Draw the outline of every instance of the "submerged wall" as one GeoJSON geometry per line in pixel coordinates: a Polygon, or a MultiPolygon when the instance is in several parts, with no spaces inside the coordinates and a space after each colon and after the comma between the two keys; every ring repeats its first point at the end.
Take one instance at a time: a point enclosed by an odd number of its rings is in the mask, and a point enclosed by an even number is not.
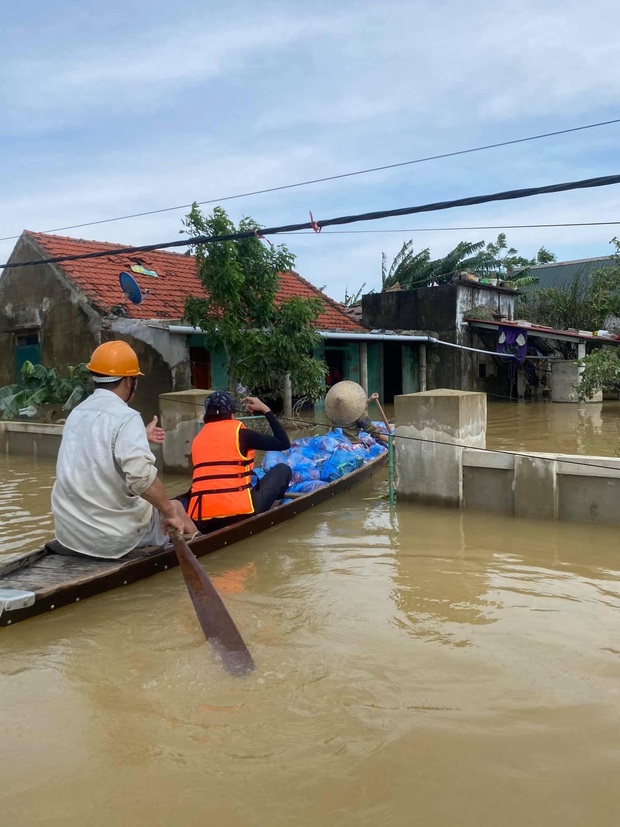
{"type": "Polygon", "coordinates": [[[595,523],[620,524],[620,459],[606,457],[485,450],[486,418],[486,398],[484,394],[447,390],[437,390],[424,393],[403,395],[395,399],[395,435],[396,495],[402,500],[470,508],[513,516],[540,519],[558,519],[595,523]]]}
{"type": "Polygon", "coordinates": [[[19,421],[2,421],[0,425],[0,452],[5,454],[33,456],[48,459],[56,459],[62,436],[63,424],[55,424],[35,423],[19,421]]]}

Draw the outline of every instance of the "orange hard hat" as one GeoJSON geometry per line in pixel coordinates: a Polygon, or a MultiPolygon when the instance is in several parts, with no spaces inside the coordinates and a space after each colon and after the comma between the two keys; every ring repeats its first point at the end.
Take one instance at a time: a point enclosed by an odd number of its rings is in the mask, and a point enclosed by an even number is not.
{"type": "Polygon", "coordinates": [[[110,377],[123,377],[143,375],[140,370],[137,354],[126,342],[119,340],[114,340],[102,344],[95,349],[87,366],[88,371],[110,377]]]}

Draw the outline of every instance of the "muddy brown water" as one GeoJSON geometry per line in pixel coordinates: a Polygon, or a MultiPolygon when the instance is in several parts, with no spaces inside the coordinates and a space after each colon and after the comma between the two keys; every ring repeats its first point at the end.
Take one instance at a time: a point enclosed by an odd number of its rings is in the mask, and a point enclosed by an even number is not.
{"type": "MultiPolygon", "coordinates": [[[[178,570],[0,631],[0,824],[23,825],[244,825],[343,825],[556,827],[618,825],[620,805],[620,547],[617,527],[530,521],[401,504],[390,512],[381,478],[203,561],[254,655],[257,671],[242,680],[227,676],[204,643],[178,570]]],[[[618,445],[620,405],[597,406],[491,405],[488,447],[613,455],[618,445]]],[[[0,553],[35,547],[50,534],[49,497],[54,463],[4,456],[0,460],[0,553]]],[[[167,480],[171,490],[179,490],[182,480],[167,480]]]]}

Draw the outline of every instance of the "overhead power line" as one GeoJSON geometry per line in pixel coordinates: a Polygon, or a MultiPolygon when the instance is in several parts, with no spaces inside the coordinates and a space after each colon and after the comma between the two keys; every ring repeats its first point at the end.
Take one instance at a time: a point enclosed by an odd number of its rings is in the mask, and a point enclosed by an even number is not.
{"type": "Polygon", "coordinates": [[[378,211],[329,219],[275,227],[216,236],[201,236],[164,243],[109,249],[95,252],[53,257],[25,262],[12,262],[0,266],[6,269],[12,269],[27,266],[129,254],[183,246],[192,246],[238,240],[255,236],[260,237],[311,229],[320,232],[322,228],[392,217],[437,211],[492,202],[518,199],[539,195],[620,184],[620,175],[615,175],[557,184],[503,192],[390,210],[378,211]]]}
{"type": "MultiPolygon", "coordinates": [[[[620,118],[597,123],[584,125],[486,145],[423,157],[421,158],[317,178],[299,182],[205,200],[195,202],[200,206],[287,190],[392,169],[494,149],[606,126],[620,123],[620,118]]],[[[49,229],[41,232],[52,233],[109,223],[184,209],[190,209],[194,204],[186,204],[146,211],[49,229]]],[[[17,239],[19,235],[0,238],[0,242],[17,239]]]]}
{"type": "MultiPolygon", "coordinates": [[[[494,230],[500,230],[530,228],[552,228],[575,227],[597,226],[620,225],[620,221],[601,221],[599,222],[544,223],[537,224],[493,225],[479,225],[467,227],[426,227],[393,229],[343,230],[329,230],[325,235],[347,234],[408,233],[415,233],[461,231],[494,230]]],[[[298,233],[293,232],[289,235],[313,235],[312,230],[298,233]]]]}

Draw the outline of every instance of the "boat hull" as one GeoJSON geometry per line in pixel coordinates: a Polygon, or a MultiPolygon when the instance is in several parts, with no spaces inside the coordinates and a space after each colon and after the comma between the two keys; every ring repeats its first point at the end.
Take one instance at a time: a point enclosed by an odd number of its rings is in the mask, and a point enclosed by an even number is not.
{"type": "MultiPolygon", "coordinates": [[[[46,548],[12,558],[3,564],[0,557],[0,626],[9,626],[31,617],[53,611],[79,602],[92,596],[148,578],[179,565],[173,548],[150,547],[140,551],[140,556],[131,559],[111,560],[96,560],[85,557],[67,556],[52,553],[46,548]],[[24,594],[33,595],[28,599],[24,598],[24,594]]],[[[198,557],[220,550],[292,518],[337,495],[368,478],[385,464],[385,453],[349,474],[318,490],[262,514],[252,516],[232,525],[202,536],[189,543],[194,554],[198,557]]]]}

